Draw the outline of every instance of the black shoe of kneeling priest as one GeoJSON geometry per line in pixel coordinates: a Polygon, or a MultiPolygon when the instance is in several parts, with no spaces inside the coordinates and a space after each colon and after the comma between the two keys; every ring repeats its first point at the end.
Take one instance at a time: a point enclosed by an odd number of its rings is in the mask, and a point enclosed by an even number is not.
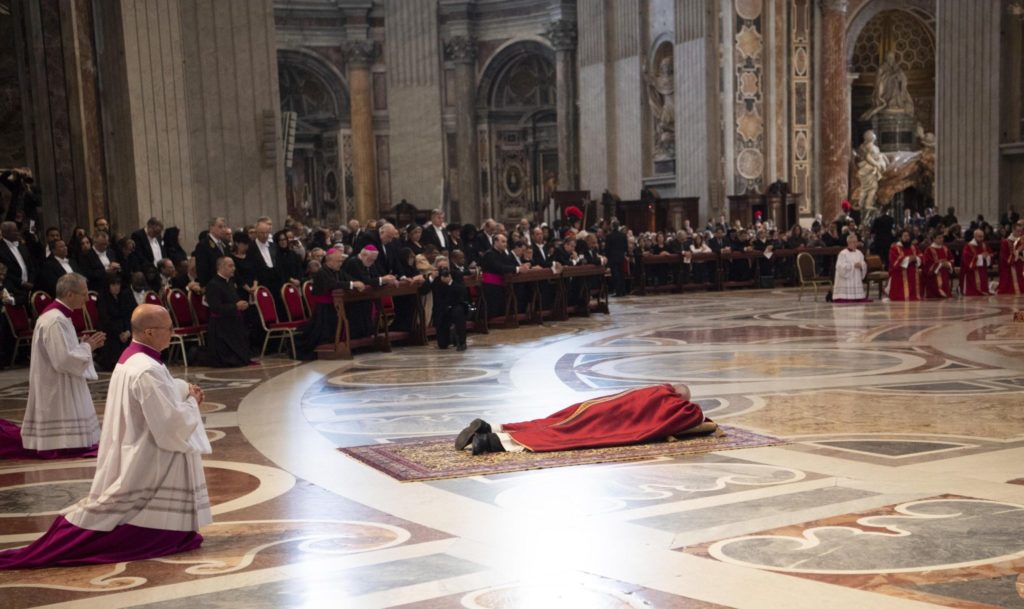
{"type": "Polygon", "coordinates": [[[478,433],[473,436],[472,443],[472,453],[474,456],[490,452],[506,452],[496,433],[478,433]]]}
{"type": "Polygon", "coordinates": [[[460,451],[466,448],[472,441],[475,434],[481,433],[485,434],[491,432],[491,426],[485,421],[479,418],[473,420],[469,425],[460,432],[455,441],[455,449],[460,451]]]}

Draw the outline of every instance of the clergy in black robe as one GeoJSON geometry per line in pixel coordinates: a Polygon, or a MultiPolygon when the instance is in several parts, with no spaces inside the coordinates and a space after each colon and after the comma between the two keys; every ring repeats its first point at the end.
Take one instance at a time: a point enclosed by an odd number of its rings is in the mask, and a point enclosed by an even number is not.
{"type": "MultiPolygon", "coordinates": [[[[394,276],[402,283],[406,284],[411,283],[418,286],[424,286],[426,279],[416,268],[416,256],[413,250],[409,248],[401,248],[398,252],[394,264],[394,276]]],[[[417,306],[416,299],[420,297],[416,295],[398,296],[393,298],[395,312],[393,321],[389,329],[393,331],[406,332],[410,331],[417,306]]],[[[429,292],[429,286],[425,286],[421,293],[429,292]]]]}
{"type": "Polygon", "coordinates": [[[224,256],[217,260],[217,274],[207,282],[205,296],[210,312],[206,343],[203,354],[200,358],[200,364],[215,367],[240,367],[250,363],[250,350],[248,333],[244,319],[245,312],[249,307],[249,302],[239,296],[239,291],[234,282],[235,265],[232,257],[224,256]]]}
{"type": "Polygon", "coordinates": [[[112,371],[122,353],[131,343],[130,323],[131,315],[137,305],[129,290],[123,290],[121,276],[115,271],[108,274],[105,279],[106,286],[99,291],[97,306],[100,323],[98,329],[106,334],[107,340],[102,347],[94,352],[94,361],[101,370],[112,371]]]}
{"type": "MultiPolygon", "coordinates": [[[[351,280],[360,282],[369,287],[380,287],[388,285],[396,285],[398,280],[392,275],[380,276],[376,266],[378,252],[376,246],[368,243],[358,255],[349,257],[342,266],[343,273],[351,280]]],[[[352,339],[365,337],[374,333],[375,328],[374,303],[370,300],[350,303],[345,305],[346,316],[348,320],[352,339]]]]}
{"type": "Polygon", "coordinates": [[[505,315],[505,288],[504,275],[514,273],[518,273],[521,268],[526,269],[529,265],[518,266],[507,250],[507,238],[501,234],[496,234],[493,239],[493,247],[484,253],[480,263],[482,271],[482,280],[484,295],[487,305],[487,313],[490,318],[505,315]]]}
{"type": "Polygon", "coordinates": [[[338,319],[333,300],[333,291],[339,289],[362,291],[367,287],[363,282],[351,279],[343,269],[344,256],[341,250],[330,249],[325,257],[321,268],[313,277],[311,304],[313,308],[311,320],[303,327],[302,334],[296,341],[298,359],[315,359],[315,348],[322,344],[334,344],[338,319]]]}

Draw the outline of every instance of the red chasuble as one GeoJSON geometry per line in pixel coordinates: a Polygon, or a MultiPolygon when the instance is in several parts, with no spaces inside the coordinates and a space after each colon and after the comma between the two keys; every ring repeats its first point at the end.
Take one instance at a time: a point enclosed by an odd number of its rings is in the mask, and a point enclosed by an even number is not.
{"type": "Polygon", "coordinates": [[[921,285],[920,262],[918,250],[913,244],[909,248],[905,248],[899,243],[894,243],[889,249],[889,274],[890,278],[889,297],[891,301],[917,301],[921,299],[921,285]],[[902,268],[903,261],[910,256],[915,256],[914,260],[908,264],[907,268],[902,268]]]}
{"type": "Polygon", "coordinates": [[[1007,239],[1002,240],[998,262],[999,276],[998,294],[1017,295],[1024,293],[1024,261],[1020,256],[1020,252],[1024,250],[1024,238],[1018,238],[1017,240],[1007,239]]]}
{"type": "Polygon", "coordinates": [[[923,275],[924,297],[929,299],[938,298],[949,298],[952,294],[951,273],[950,269],[954,263],[951,251],[945,246],[938,247],[930,246],[925,249],[923,256],[923,275]],[[950,268],[940,267],[942,261],[950,262],[950,268]]]}
{"type": "Polygon", "coordinates": [[[961,257],[961,291],[964,296],[985,296],[990,294],[988,287],[988,265],[981,265],[980,260],[982,255],[991,256],[991,252],[985,243],[977,245],[970,242],[964,246],[961,257]]]}
{"type": "Polygon", "coordinates": [[[663,440],[702,423],[705,418],[699,406],[682,398],[671,385],[667,384],[630,390],[577,403],[542,419],[502,425],[502,431],[509,433],[514,440],[532,451],[539,452],[617,446],[663,440]]]}

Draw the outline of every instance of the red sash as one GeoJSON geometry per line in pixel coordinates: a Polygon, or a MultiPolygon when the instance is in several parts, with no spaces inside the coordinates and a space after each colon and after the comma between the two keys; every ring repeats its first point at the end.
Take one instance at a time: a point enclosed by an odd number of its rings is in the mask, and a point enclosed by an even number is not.
{"type": "Polygon", "coordinates": [[[489,285],[500,286],[504,286],[504,280],[503,276],[495,273],[483,272],[482,275],[482,282],[489,285]]]}

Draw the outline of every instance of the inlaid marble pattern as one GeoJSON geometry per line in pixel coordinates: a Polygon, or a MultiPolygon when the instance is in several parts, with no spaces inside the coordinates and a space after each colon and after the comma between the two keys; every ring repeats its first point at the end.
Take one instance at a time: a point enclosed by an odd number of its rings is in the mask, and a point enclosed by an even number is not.
{"type": "MultiPolygon", "coordinates": [[[[468,352],[399,346],[392,353],[360,353],[351,361],[299,363],[271,356],[260,366],[237,370],[171,369],[208,390],[203,414],[215,453],[204,460],[216,522],[202,531],[207,541],[195,552],[139,563],[0,573],[0,607],[193,609],[335,607],[430,609],[662,608],[875,609],[1024,607],[1024,325],[1010,322],[1024,300],[1011,297],[834,307],[781,290],[613,299],[610,314],[470,336],[468,352]],[[335,450],[339,447],[451,437],[474,417],[497,423],[540,417],[575,402],[623,388],[661,382],[686,382],[709,417],[726,425],[785,438],[789,444],[638,462],[609,463],[417,483],[399,483],[335,450]]],[[[86,493],[95,466],[91,460],[54,462],[0,461],[0,549],[25,545],[48,527],[55,514],[86,493]]],[[[25,370],[0,375],[0,417],[21,420],[27,393],[25,370]]],[[[101,416],[106,389],[104,378],[90,386],[101,416]]]]}

